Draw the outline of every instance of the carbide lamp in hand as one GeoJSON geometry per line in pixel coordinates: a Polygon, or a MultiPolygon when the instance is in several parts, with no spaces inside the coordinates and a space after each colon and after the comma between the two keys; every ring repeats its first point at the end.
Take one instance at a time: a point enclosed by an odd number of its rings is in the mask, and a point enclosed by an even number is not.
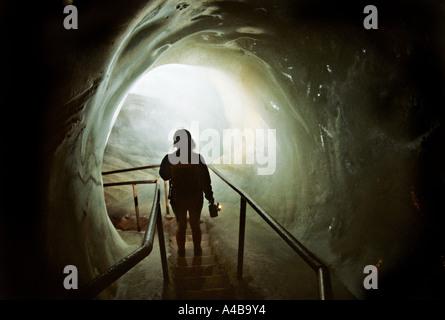
{"type": "Polygon", "coordinates": [[[212,203],[214,204],[209,204],[209,209],[210,217],[212,217],[213,218],[218,216],[218,212],[221,211],[222,207],[221,204],[217,203],[217,204],[212,203]]]}

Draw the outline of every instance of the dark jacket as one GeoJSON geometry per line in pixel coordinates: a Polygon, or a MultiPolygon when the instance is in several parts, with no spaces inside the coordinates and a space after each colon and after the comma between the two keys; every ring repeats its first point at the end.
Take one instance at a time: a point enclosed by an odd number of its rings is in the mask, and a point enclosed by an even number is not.
{"type": "Polygon", "coordinates": [[[203,193],[205,194],[205,198],[212,203],[214,202],[213,194],[209,172],[206,164],[203,159],[199,154],[199,164],[183,164],[179,163],[174,165],[170,163],[168,155],[166,155],[162,160],[159,173],[163,180],[170,180],[171,191],[170,194],[170,201],[174,203],[180,203],[186,201],[203,201],[203,193]]]}

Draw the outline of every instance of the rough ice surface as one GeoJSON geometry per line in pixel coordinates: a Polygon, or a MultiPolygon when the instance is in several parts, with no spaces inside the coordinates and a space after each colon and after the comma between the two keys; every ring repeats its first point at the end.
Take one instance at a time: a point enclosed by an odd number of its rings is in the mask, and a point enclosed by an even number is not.
{"type": "MultiPolygon", "coordinates": [[[[159,243],[155,239],[152,253],[136,265],[136,266],[117,280],[116,287],[116,291],[113,298],[117,300],[160,300],[163,298],[164,286],[161,263],[160,262],[159,243]]],[[[136,250],[142,242],[144,237],[144,233],[135,231],[120,231],[119,233],[129,246],[131,250],[136,250]]]]}
{"type": "MultiPolygon", "coordinates": [[[[383,278],[413,258],[426,229],[418,170],[423,144],[435,131],[438,124],[430,121],[421,108],[429,102],[418,86],[422,79],[414,78],[406,70],[412,63],[413,50],[423,40],[413,29],[411,37],[389,42],[366,35],[361,25],[350,22],[331,24],[304,18],[304,9],[290,1],[256,1],[191,3],[179,11],[176,0],[148,4],[144,15],[128,31],[114,55],[94,96],[88,102],[83,114],[87,120],[77,141],[72,163],[82,163],[85,172],[94,172],[91,188],[93,196],[78,196],[85,207],[94,203],[100,216],[106,214],[100,182],[100,161],[115,158],[133,166],[159,163],[171,147],[167,134],[181,126],[190,129],[191,121],[199,121],[200,129],[256,128],[277,130],[277,152],[276,171],[271,175],[257,175],[257,165],[223,165],[220,170],[328,265],[345,287],[357,298],[364,298],[363,267],[371,264],[379,266],[379,273],[383,278]],[[169,95],[159,95],[158,89],[128,93],[141,75],[159,72],[156,81],[164,81],[170,91],[169,95]],[[177,78],[161,78],[166,65],[178,65],[177,78]],[[189,78],[197,79],[194,88],[189,78]],[[182,97],[182,101],[174,100],[175,95],[182,97]]],[[[294,275],[292,267],[295,254],[274,240],[273,235],[266,235],[259,219],[249,213],[246,249],[246,273],[255,278],[249,283],[262,296],[269,298],[309,298],[311,292],[300,290],[295,284],[300,281],[308,288],[316,283],[310,270],[307,277],[295,277],[286,284],[282,274],[294,275]]],[[[234,236],[237,232],[237,199],[214,177],[216,198],[224,204],[222,216],[211,222],[215,245],[229,269],[233,270],[234,236]]],[[[125,247],[107,222],[104,233],[110,233],[116,247],[125,247]]],[[[66,140],[55,163],[65,161],[62,154],[70,152],[70,142],[66,140]]],[[[396,40],[404,25],[393,24],[389,32],[396,40]]],[[[116,260],[116,254],[106,251],[104,260],[116,260]]],[[[98,250],[95,243],[83,250],[90,252],[98,250]]],[[[83,213],[80,204],[76,219],[81,219],[83,213]]],[[[73,176],[85,177],[76,171],[73,176]]]]}
{"type": "MultiPolygon", "coordinates": [[[[223,172],[248,193],[273,216],[332,268],[356,297],[362,297],[363,266],[383,261],[380,271],[383,275],[399,264],[404,263],[421,235],[422,218],[410,195],[416,194],[418,187],[414,174],[421,141],[427,138],[434,127],[419,128],[415,133],[409,125],[418,112],[417,105],[421,102],[414,83],[403,72],[404,61],[410,54],[395,43],[388,57],[382,61],[378,48],[360,37],[360,30],[350,30],[346,40],[337,32],[328,33],[323,27],[291,26],[292,21],[283,19],[278,24],[273,7],[259,11],[252,5],[239,4],[244,16],[251,10],[249,24],[260,27],[246,28],[240,12],[227,5],[221,19],[221,8],[208,9],[208,16],[195,16],[194,4],[180,15],[190,15],[190,22],[184,30],[180,24],[176,30],[186,35],[170,45],[150,68],[172,63],[190,66],[171,75],[162,84],[172,92],[166,98],[153,83],[145,86],[146,92],[135,90],[138,95],[128,96],[107,144],[122,156],[126,155],[138,164],[158,163],[169,148],[168,132],[182,126],[190,129],[190,121],[199,121],[202,130],[206,126],[220,130],[224,128],[277,128],[277,169],[272,176],[257,176],[252,166],[225,165],[223,172]],[[228,95],[218,82],[205,79],[195,86],[189,82],[200,68],[210,68],[206,77],[211,79],[210,71],[227,73],[243,92],[228,95]]],[[[273,256],[276,249],[275,241],[262,241],[262,230],[259,226],[250,240],[259,243],[264,251],[251,260],[252,251],[246,250],[247,260],[263,261],[257,267],[262,266],[274,274],[281,268],[290,272],[291,266],[285,262],[294,253],[280,250],[282,257],[273,256]]],[[[224,241],[237,233],[236,215],[230,211],[220,224],[215,220],[213,234],[220,239],[216,244],[228,248],[224,241]]],[[[277,292],[277,297],[292,296],[292,286],[282,288],[283,295],[268,286],[274,283],[273,275],[262,290],[277,292]]],[[[129,41],[128,48],[140,51],[139,57],[154,51],[143,51],[149,46],[129,41]]],[[[151,30],[149,22],[140,27],[137,38],[151,30]]],[[[221,194],[218,198],[223,202],[228,200],[221,194]]],[[[222,191],[216,186],[216,194],[222,191]]]]}

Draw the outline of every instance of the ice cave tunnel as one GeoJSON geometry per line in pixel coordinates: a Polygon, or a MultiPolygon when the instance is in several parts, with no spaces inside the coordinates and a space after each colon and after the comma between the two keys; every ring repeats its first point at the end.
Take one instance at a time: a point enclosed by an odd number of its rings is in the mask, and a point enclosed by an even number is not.
{"type": "MultiPolygon", "coordinates": [[[[104,189],[105,171],[156,164],[172,149],[171,135],[177,128],[188,128],[208,161],[239,187],[329,267],[334,299],[435,298],[443,294],[445,266],[443,202],[444,197],[443,142],[444,56],[443,21],[445,6],[434,1],[376,1],[379,12],[379,30],[368,30],[363,27],[363,3],[332,2],[313,0],[289,1],[100,1],[74,2],[79,12],[78,30],[64,30],[62,3],[33,18],[30,64],[37,65],[32,92],[42,100],[21,108],[30,111],[29,128],[36,130],[33,153],[24,158],[35,160],[26,178],[35,191],[27,204],[16,193],[11,197],[23,213],[22,237],[15,246],[7,245],[12,216],[5,213],[2,229],[2,257],[2,297],[29,297],[60,298],[66,294],[63,284],[65,265],[77,266],[80,287],[127,255],[143,237],[116,229],[111,219],[122,216],[122,205],[133,209],[131,196],[122,201],[124,189],[104,189]],[[227,155],[223,139],[228,132],[244,134],[240,162],[227,155]],[[366,290],[363,285],[364,266],[376,265],[379,276],[379,290],[366,290]],[[263,152],[249,152],[262,140],[263,152]]],[[[315,275],[250,208],[247,212],[243,283],[229,276],[233,286],[243,286],[242,298],[275,299],[317,299],[315,275]]],[[[215,197],[224,204],[220,216],[211,220],[204,205],[203,216],[221,263],[229,275],[236,272],[239,197],[212,173],[215,197]]],[[[163,299],[164,286],[157,241],[152,254],[143,260],[144,266],[121,278],[98,295],[98,299],[163,299]]],[[[154,189],[140,189],[141,212],[149,213],[154,189]]],[[[130,179],[159,178],[157,170],[128,173],[130,179]]],[[[25,44],[9,40],[20,49],[25,44]]]]}

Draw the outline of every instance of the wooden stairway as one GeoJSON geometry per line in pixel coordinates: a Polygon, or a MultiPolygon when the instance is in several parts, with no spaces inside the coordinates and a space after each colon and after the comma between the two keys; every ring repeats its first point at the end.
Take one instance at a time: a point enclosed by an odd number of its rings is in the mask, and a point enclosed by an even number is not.
{"type": "Polygon", "coordinates": [[[186,257],[178,257],[177,253],[176,232],[176,222],[173,218],[169,223],[167,228],[169,235],[170,262],[173,281],[175,289],[176,299],[183,300],[227,300],[234,299],[234,291],[231,285],[228,277],[223,271],[213,251],[205,222],[201,222],[202,239],[201,243],[202,251],[202,256],[194,256],[191,228],[189,224],[187,225],[186,246],[186,257]]]}

